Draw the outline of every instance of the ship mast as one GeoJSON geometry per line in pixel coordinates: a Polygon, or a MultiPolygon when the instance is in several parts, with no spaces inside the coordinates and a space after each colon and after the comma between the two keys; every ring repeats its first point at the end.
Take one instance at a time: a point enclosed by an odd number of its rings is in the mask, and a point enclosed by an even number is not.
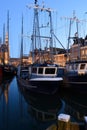
{"type": "MultiPolygon", "coordinates": [[[[70,39],[75,39],[73,38],[77,37],[78,41],[78,57],[80,57],[80,53],[79,42],[78,29],[78,24],[81,20],[80,20],[75,16],[75,12],[73,12],[73,17],[63,17],[66,19],[70,20],[69,25],[69,33],[68,38],[67,51],[67,60],[71,60],[69,58],[69,49],[70,43],[70,39]],[[74,37],[71,37],[71,30],[72,28],[71,27],[74,22],[76,23],[76,30],[77,36],[74,37]]],[[[84,20],[82,20],[82,21],[83,21],[84,20]]]]}
{"type": "MultiPolygon", "coordinates": [[[[32,39],[32,52],[33,64],[35,60],[35,50],[37,49],[39,52],[39,59],[41,63],[42,50],[41,52],[41,38],[45,39],[49,39],[50,43],[50,57],[53,62],[53,31],[52,22],[52,18],[51,13],[53,10],[49,8],[47,8],[43,7],[45,6],[41,7],[37,4],[37,0],[35,0],[35,1],[34,5],[28,7],[31,8],[31,7],[34,8],[34,14],[33,27],[33,31],[31,39],[32,39]],[[47,12],[49,16],[50,28],[50,36],[49,37],[47,36],[41,36],[40,33],[39,19],[38,12],[40,11],[43,12],[41,11],[46,11],[47,12]]],[[[41,28],[43,28],[42,26],[41,28]]]]}
{"type": "Polygon", "coordinates": [[[50,51],[51,59],[53,62],[53,30],[52,19],[51,10],[48,10],[50,19],[50,31],[51,35],[50,44],[50,51]]]}
{"type": "Polygon", "coordinates": [[[23,14],[22,17],[22,21],[21,34],[21,51],[20,52],[21,64],[22,66],[23,60],[23,14]]]}
{"type": "Polygon", "coordinates": [[[32,41],[32,47],[33,53],[32,51],[33,55],[33,62],[34,62],[36,58],[35,59],[35,54],[34,54],[37,48],[37,44],[38,42],[39,51],[40,53],[41,45],[40,32],[39,28],[39,24],[38,11],[38,7],[37,0],[35,0],[35,4],[34,13],[34,17],[33,28],[32,41]],[[37,36],[38,36],[38,37],[37,38],[37,36]]]}

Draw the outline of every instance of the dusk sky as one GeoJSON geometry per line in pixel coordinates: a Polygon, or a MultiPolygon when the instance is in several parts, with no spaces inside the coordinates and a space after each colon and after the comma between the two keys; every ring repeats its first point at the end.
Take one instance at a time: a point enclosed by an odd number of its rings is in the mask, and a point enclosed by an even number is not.
{"type": "MultiPolygon", "coordinates": [[[[34,0],[1,0],[0,5],[0,38],[1,36],[3,41],[3,25],[5,22],[5,31],[7,28],[7,12],[9,9],[9,18],[10,16],[9,23],[9,35],[10,53],[10,57],[18,57],[20,56],[20,52],[21,34],[21,21],[22,15],[23,13],[24,23],[24,32],[25,36],[30,36],[32,33],[33,21],[33,9],[29,9],[25,6],[28,5],[30,5],[34,3],[34,0]]],[[[41,5],[42,5],[43,1],[46,7],[47,8],[51,8],[53,9],[55,14],[54,13],[53,20],[53,25],[55,33],[55,34],[61,42],[65,48],[67,47],[67,43],[69,28],[69,18],[73,17],[73,13],[74,11],[75,15],[79,20],[79,36],[84,37],[86,37],[85,36],[87,32],[87,0],[43,0],[38,0],[38,4],[41,5]]],[[[25,46],[24,44],[24,49],[25,53],[29,53],[31,44],[30,38],[26,37],[24,39],[25,46]]],[[[57,43],[56,47],[61,47],[59,43],[57,43]]],[[[75,23],[73,26],[74,29],[71,30],[75,30],[75,23]]],[[[75,32],[76,31],[73,31],[73,35],[75,32]]]]}

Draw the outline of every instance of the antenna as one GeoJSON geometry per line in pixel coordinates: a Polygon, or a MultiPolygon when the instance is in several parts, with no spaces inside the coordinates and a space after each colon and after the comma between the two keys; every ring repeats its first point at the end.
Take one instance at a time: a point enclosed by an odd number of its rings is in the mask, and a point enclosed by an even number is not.
{"type": "MultiPolygon", "coordinates": [[[[75,13],[75,9],[73,12],[73,17],[68,17],[64,16],[60,18],[63,19],[69,19],[67,20],[75,21],[79,23],[80,22],[87,22],[87,20],[81,19],[83,20],[79,20],[76,16],[75,13]]],[[[86,11],[85,14],[87,13],[86,11]]]]}
{"type": "Polygon", "coordinates": [[[37,0],[35,0],[35,6],[37,4],[37,0]]]}
{"type": "Polygon", "coordinates": [[[42,7],[41,8],[38,4],[37,6],[37,0],[35,0],[35,4],[33,5],[26,5],[26,7],[30,9],[31,8],[37,9],[41,11],[45,11],[50,12],[54,11],[54,10],[50,8],[45,8],[44,6],[44,2],[42,7]]]}

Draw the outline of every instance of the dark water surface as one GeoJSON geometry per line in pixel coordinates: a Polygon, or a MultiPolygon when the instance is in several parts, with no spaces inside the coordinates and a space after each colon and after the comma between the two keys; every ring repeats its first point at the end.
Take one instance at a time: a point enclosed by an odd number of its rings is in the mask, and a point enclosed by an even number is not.
{"type": "Polygon", "coordinates": [[[31,93],[17,85],[17,81],[15,76],[12,80],[5,80],[5,81],[0,83],[0,130],[44,130],[54,123],[56,124],[58,115],[60,113],[66,113],[71,115],[71,120],[79,122],[83,122],[84,121],[84,117],[87,113],[87,100],[86,102],[87,97],[85,93],[85,95],[83,94],[81,95],[79,94],[66,89],[61,90],[61,91],[54,95],[49,95],[35,94],[31,93]]]}

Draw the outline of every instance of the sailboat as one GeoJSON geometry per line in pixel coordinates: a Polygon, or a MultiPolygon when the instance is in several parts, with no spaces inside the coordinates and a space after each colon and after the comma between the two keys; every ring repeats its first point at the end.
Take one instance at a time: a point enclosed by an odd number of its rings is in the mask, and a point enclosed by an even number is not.
{"type": "MultiPolygon", "coordinates": [[[[37,0],[35,0],[35,3],[33,7],[34,9],[34,18],[33,29],[33,33],[31,37],[32,43],[32,53],[31,51],[32,57],[32,64],[29,68],[29,76],[27,80],[27,81],[22,78],[19,82],[21,83],[21,85],[34,92],[41,93],[50,94],[54,94],[61,86],[63,82],[63,76],[64,68],[61,68],[58,64],[54,64],[53,57],[53,34],[54,36],[52,25],[52,16],[51,14],[52,10],[50,8],[40,7],[37,2],[37,0]],[[49,32],[50,32],[49,36],[41,36],[41,29],[45,27],[47,27],[42,25],[40,28],[39,21],[39,12],[44,12],[48,14],[49,18],[49,32]],[[42,50],[41,45],[42,39],[45,39],[42,41],[49,40],[50,44],[50,47],[45,50],[42,50]],[[45,54],[48,54],[47,57],[45,54]],[[38,49],[37,47],[38,45],[38,49]],[[43,56],[45,55],[45,57],[43,56]]],[[[45,44],[45,43],[46,42],[42,43],[45,44]]]]}

